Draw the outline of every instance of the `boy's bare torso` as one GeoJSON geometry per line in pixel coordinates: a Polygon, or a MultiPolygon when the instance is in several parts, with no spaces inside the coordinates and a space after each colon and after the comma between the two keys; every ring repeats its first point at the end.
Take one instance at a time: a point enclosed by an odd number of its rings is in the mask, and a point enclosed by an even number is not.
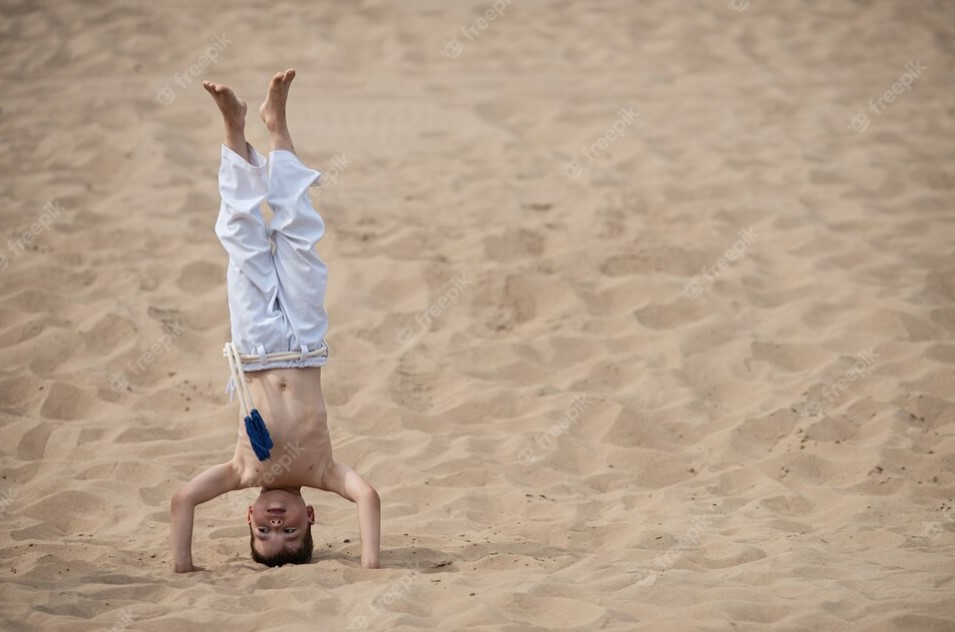
{"type": "Polygon", "coordinates": [[[321,387],[321,367],[264,370],[246,374],[246,380],[255,405],[266,422],[274,445],[269,461],[259,462],[252,449],[243,424],[240,419],[236,449],[232,462],[238,475],[240,488],[259,486],[275,488],[304,486],[322,489],[322,478],[327,465],[332,462],[332,452],[327,422],[327,415],[321,387]]]}

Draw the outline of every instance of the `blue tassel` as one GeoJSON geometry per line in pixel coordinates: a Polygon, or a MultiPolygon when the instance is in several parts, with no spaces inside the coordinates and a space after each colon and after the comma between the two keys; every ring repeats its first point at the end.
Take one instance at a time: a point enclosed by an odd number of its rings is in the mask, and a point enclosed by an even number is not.
{"type": "Polygon", "coordinates": [[[256,456],[260,461],[268,460],[273,443],[263,419],[257,409],[251,409],[250,414],[244,418],[246,429],[251,445],[256,456]]]}

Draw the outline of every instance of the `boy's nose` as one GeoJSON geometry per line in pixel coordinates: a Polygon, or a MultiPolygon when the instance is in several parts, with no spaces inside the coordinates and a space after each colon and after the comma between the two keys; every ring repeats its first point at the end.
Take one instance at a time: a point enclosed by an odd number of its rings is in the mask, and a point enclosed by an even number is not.
{"type": "Polygon", "coordinates": [[[284,520],[280,517],[271,517],[269,521],[271,525],[276,526],[281,526],[284,520]]]}

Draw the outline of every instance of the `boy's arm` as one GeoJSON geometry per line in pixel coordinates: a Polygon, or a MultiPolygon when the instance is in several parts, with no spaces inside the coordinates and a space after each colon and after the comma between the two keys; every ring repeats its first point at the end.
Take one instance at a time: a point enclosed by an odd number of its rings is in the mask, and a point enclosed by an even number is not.
{"type": "Polygon", "coordinates": [[[379,568],[380,526],[380,499],[375,489],[349,466],[334,462],[326,468],[322,478],[321,489],[334,492],[357,504],[360,530],[362,566],[366,568],[379,568]]]}
{"type": "Polygon", "coordinates": [[[198,475],[174,494],[171,501],[171,517],[172,539],[175,572],[190,572],[196,570],[193,566],[191,550],[194,510],[197,505],[212,499],[222,494],[239,488],[239,477],[231,461],[211,467],[198,475]]]}

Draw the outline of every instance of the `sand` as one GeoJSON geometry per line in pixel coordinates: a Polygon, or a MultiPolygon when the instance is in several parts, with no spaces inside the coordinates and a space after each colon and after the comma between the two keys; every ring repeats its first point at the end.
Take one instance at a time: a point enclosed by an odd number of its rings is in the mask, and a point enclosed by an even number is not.
{"type": "MultiPolygon", "coordinates": [[[[954,12],[949,2],[756,0],[665,2],[229,2],[2,2],[0,231],[0,629],[13,631],[406,630],[955,630],[955,343],[954,12]],[[228,371],[219,351],[229,335],[224,254],[213,233],[221,124],[200,80],[227,81],[255,107],[273,71],[296,67],[290,119],[299,154],[334,178],[314,193],[329,228],[319,252],[329,264],[330,360],[324,378],[336,456],[362,471],[383,496],[383,570],[360,569],[355,507],[337,497],[305,492],[318,514],[314,564],[266,570],[249,560],[244,510],[254,490],[220,498],[198,508],[193,555],[205,572],[179,576],[170,571],[168,500],[177,487],[233,450],[237,407],[222,394],[228,371]]],[[[266,131],[250,121],[249,140],[265,150],[266,131]]]]}

